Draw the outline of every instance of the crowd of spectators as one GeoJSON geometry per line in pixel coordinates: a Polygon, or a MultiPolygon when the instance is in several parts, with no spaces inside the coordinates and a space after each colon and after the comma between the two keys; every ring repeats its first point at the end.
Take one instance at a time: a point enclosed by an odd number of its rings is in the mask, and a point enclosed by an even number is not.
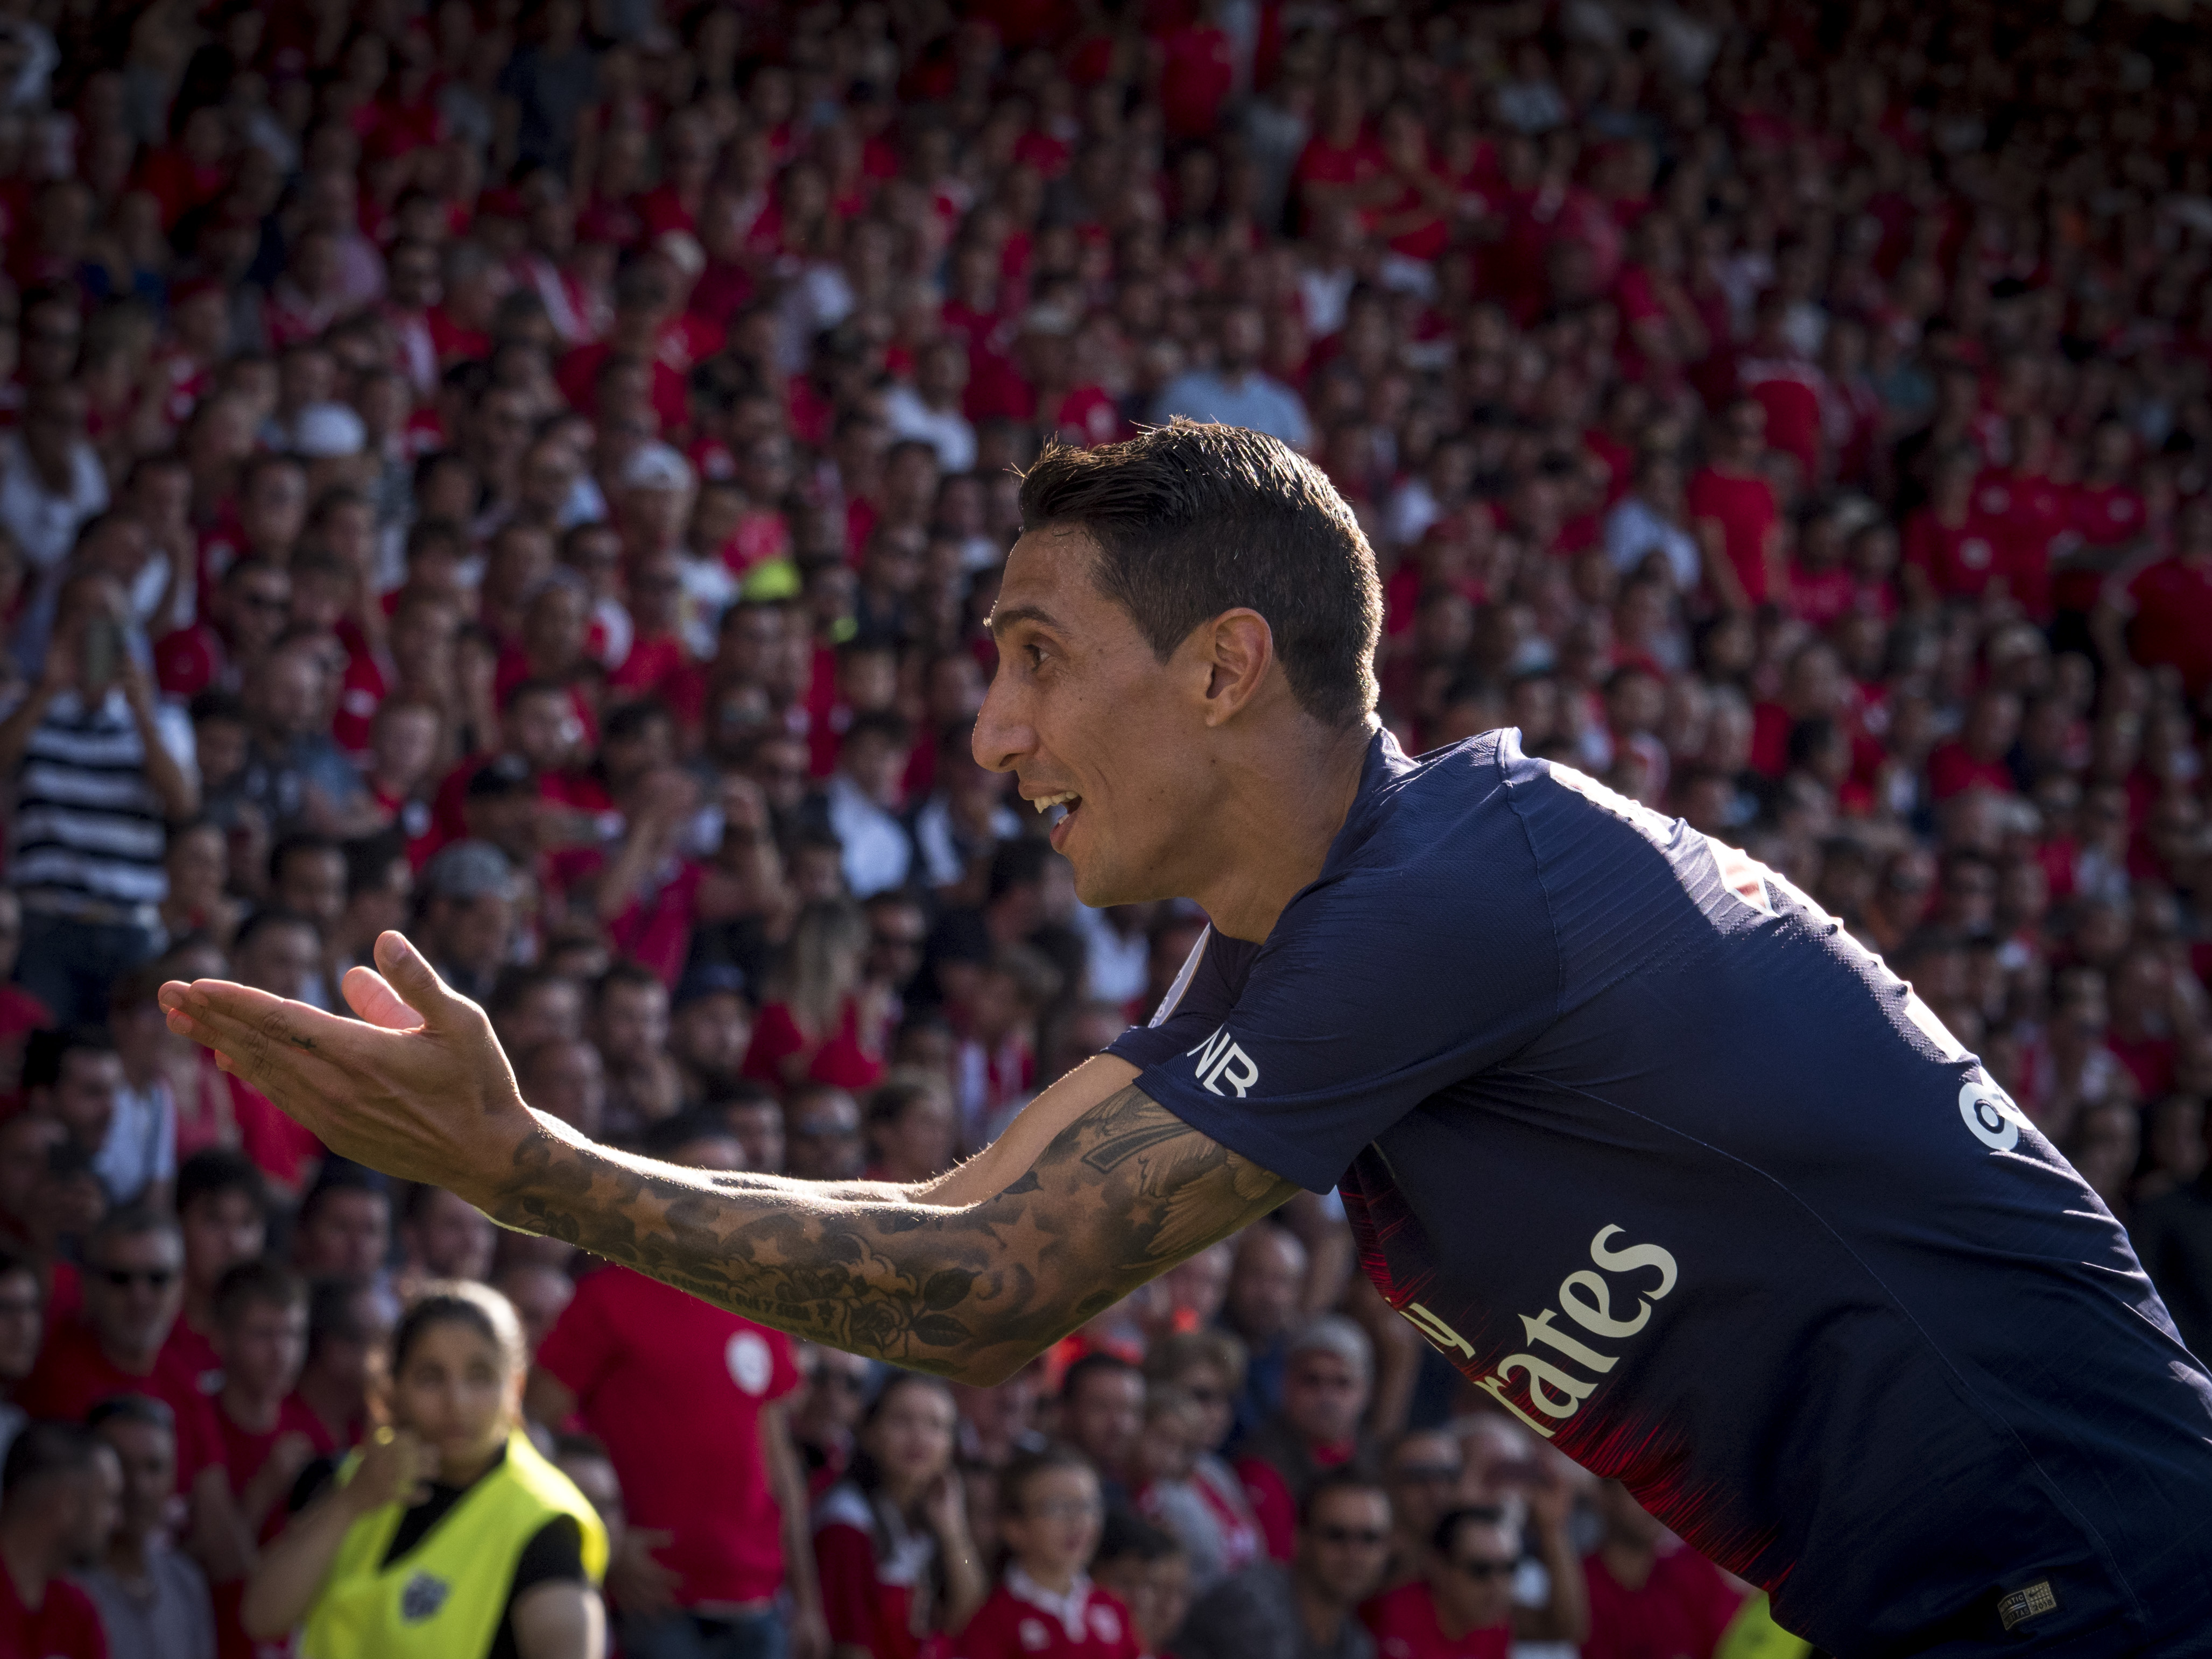
{"type": "Polygon", "coordinates": [[[472,1279],[511,1301],[533,1350],[526,1412],[613,1535],[606,1592],[627,1653],[852,1659],[1370,1659],[1713,1653],[1743,1591],[1482,1402],[1357,1276],[1341,1210],[1312,1195],[1171,1273],[998,1389],[957,1389],[804,1345],[337,1161],[163,1023],[161,981],[219,975],[320,1006],[392,926],[489,1012],[531,1103],[594,1135],[686,1162],[824,1179],[927,1180],[1159,1001],[1204,923],[1173,903],[1094,910],[968,734],[994,663],[983,623],[1017,521],[1017,472],[1048,443],[1099,444],[1178,415],[1267,430],[1321,464],[1365,526],[1385,579],[1382,718],[1412,753],[1492,729],[1763,860],[1888,960],[2122,1218],[2191,1346],[2212,1352],[2205,741],[2212,719],[2212,62],[2166,9],[2079,0],[1518,0],[1492,4],[1273,0],[834,0],[680,6],[676,0],[5,0],[0,22],[0,765],[10,780],[0,945],[0,1419],[18,1440],[0,1494],[0,1636],[116,1655],[253,1654],[239,1609],[257,1555],[326,1465],[379,1421],[389,1334],[416,1287],[472,1279]]]}

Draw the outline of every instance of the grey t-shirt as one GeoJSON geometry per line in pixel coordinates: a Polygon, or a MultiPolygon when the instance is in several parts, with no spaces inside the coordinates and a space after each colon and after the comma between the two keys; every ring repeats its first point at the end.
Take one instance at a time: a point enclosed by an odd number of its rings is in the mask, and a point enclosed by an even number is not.
{"type": "Polygon", "coordinates": [[[198,1566],[180,1553],[159,1544],[149,1547],[146,1583],[126,1586],[112,1571],[103,1568],[75,1576],[75,1580],[94,1600],[106,1636],[111,1659],[216,1659],[215,1632],[208,1587],[198,1566]]]}
{"type": "Polygon", "coordinates": [[[1178,1659],[1376,1659],[1374,1642],[1354,1613],[1347,1610],[1333,1644],[1323,1646],[1312,1641],[1298,1617],[1290,1569],[1278,1563],[1265,1562],[1251,1566],[1219,1583],[1194,1604],[1172,1644],[1178,1659]]]}

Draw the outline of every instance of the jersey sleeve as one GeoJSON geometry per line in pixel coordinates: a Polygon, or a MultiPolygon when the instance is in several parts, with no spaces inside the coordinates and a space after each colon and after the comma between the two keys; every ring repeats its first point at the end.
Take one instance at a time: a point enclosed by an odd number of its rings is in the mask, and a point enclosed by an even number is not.
{"type": "Polygon", "coordinates": [[[1544,888],[1520,817],[1500,796],[1474,825],[1435,837],[1402,859],[1305,889],[1285,911],[1231,999],[1200,960],[1182,1003],[1161,1025],[1119,1039],[1111,1050],[1146,1066],[1136,1085],[1188,1124],[1261,1166],[1319,1194],[1334,1188],[1360,1151],[1425,1098],[1501,1061],[1534,1038],[1556,1015],[1562,971],[1544,888]]]}
{"type": "Polygon", "coordinates": [[[605,1287],[593,1283],[600,1275],[586,1276],[543,1340],[535,1361],[575,1396],[580,1410],[586,1407],[614,1362],[619,1348],[603,1305],[605,1287]]]}

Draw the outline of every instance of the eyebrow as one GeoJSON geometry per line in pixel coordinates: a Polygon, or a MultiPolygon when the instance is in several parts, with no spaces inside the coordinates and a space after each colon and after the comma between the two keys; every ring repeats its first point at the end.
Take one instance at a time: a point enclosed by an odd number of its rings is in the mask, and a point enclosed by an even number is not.
{"type": "Polygon", "coordinates": [[[1038,607],[1030,605],[1019,605],[1012,607],[994,607],[987,624],[994,639],[1002,638],[1008,629],[1021,622],[1031,622],[1049,629],[1065,631],[1061,623],[1048,612],[1038,607]]]}

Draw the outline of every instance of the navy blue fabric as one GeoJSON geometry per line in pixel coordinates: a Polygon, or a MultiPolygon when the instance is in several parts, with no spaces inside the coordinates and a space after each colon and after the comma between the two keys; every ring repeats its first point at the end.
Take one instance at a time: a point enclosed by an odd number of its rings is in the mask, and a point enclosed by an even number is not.
{"type": "Polygon", "coordinates": [[[1508,731],[1411,760],[1379,735],[1357,799],[1318,878],[1293,899],[1263,945],[1207,933],[1158,1021],[1116,1042],[1146,1093],[1230,1148],[1316,1191],[1341,1184],[1366,1270],[1391,1303],[1501,1405],[1593,1471],[1623,1479],[1644,1504],[1712,1559],[1771,1590],[1777,1620],[1833,1653],[2130,1652],[2212,1595],[2212,1381],[2185,1348],[2111,1212],[1902,983],[1805,895],[1740,853],[1521,750],[1508,731]],[[2004,1632],[2000,1598],[2034,1586],[2035,1613],[2004,1632]]]}

